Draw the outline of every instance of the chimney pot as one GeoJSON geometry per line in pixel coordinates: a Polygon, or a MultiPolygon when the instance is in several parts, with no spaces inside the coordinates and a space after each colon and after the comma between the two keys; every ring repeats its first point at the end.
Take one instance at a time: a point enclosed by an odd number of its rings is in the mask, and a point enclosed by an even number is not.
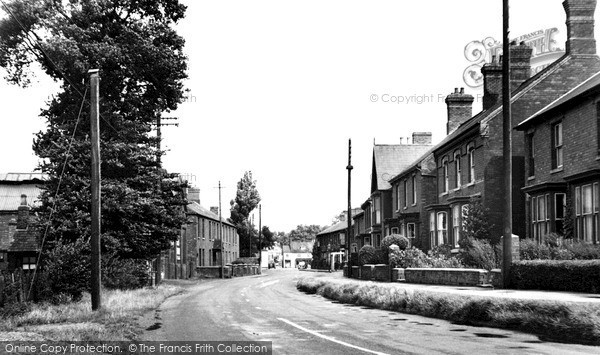
{"type": "Polygon", "coordinates": [[[464,94],[464,87],[461,87],[460,90],[460,94],[464,94]]]}

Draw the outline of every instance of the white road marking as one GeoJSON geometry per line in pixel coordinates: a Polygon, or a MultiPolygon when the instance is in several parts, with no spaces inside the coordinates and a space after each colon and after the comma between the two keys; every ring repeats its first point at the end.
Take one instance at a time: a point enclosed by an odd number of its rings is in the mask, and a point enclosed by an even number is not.
{"type": "Polygon", "coordinates": [[[260,288],[264,288],[272,285],[279,282],[279,280],[274,280],[267,282],[263,283],[258,286],[260,288]]]}
{"type": "Polygon", "coordinates": [[[348,347],[372,354],[383,355],[388,355],[388,354],[375,351],[367,349],[357,346],[341,341],[329,336],[324,335],[312,330],[306,328],[292,322],[286,319],[281,318],[277,318],[277,319],[305,332],[329,341],[348,347]]]}

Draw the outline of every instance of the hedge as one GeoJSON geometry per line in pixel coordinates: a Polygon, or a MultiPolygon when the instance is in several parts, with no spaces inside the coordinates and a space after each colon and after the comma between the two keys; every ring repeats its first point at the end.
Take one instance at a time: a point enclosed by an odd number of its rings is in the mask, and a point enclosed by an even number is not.
{"type": "Polygon", "coordinates": [[[520,289],[531,289],[595,293],[600,293],[600,260],[524,260],[522,261],[513,262],[511,269],[511,288],[520,289]]]}

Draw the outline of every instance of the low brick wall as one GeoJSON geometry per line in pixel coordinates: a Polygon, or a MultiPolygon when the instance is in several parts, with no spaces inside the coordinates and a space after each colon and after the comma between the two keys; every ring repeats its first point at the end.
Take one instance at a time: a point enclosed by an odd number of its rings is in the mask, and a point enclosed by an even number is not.
{"type": "Polygon", "coordinates": [[[392,270],[392,280],[393,282],[398,281],[405,281],[404,268],[395,268],[393,269],[392,270]]]}
{"type": "Polygon", "coordinates": [[[488,279],[488,274],[487,270],[479,269],[464,269],[442,268],[407,268],[405,271],[406,282],[411,283],[447,285],[476,286],[486,284],[488,279]]]}
{"type": "MultiPolygon", "coordinates": [[[[256,275],[259,273],[258,269],[258,265],[235,264],[237,265],[226,265],[224,268],[224,277],[226,278],[248,276],[252,275],[256,275]]],[[[196,276],[199,278],[221,278],[221,266],[203,266],[201,267],[196,267],[196,276]]]]}
{"type": "Polygon", "coordinates": [[[373,270],[375,266],[376,265],[362,265],[360,269],[360,279],[365,280],[372,280],[374,271],[373,270]]]}
{"type": "Polygon", "coordinates": [[[220,278],[221,276],[220,271],[221,267],[219,266],[202,266],[200,267],[196,267],[196,273],[198,278],[220,278]]]}
{"type": "Polygon", "coordinates": [[[372,278],[376,281],[390,282],[391,280],[391,270],[389,265],[379,264],[381,265],[375,265],[373,269],[373,273],[372,278]]]}
{"type": "Polygon", "coordinates": [[[488,281],[487,283],[492,285],[496,288],[502,288],[503,284],[502,279],[502,274],[500,269],[492,269],[488,274],[488,281]]]}

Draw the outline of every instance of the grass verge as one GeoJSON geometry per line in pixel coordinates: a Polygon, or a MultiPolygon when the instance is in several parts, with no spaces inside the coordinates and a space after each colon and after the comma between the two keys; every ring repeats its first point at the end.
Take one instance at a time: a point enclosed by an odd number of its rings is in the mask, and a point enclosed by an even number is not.
{"type": "Polygon", "coordinates": [[[297,287],[300,291],[312,294],[317,294],[340,302],[443,319],[463,324],[511,329],[535,334],[552,341],[592,345],[600,345],[600,307],[581,303],[572,303],[477,296],[467,296],[427,291],[410,291],[399,286],[391,284],[380,284],[347,280],[319,279],[312,277],[305,277],[298,280],[297,287]]]}
{"type": "Polygon", "coordinates": [[[148,288],[124,291],[116,290],[104,290],[102,297],[102,309],[92,313],[90,295],[86,294],[81,301],[57,305],[49,304],[33,304],[28,311],[23,314],[0,320],[0,332],[20,332],[26,334],[42,335],[46,340],[63,341],[121,341],[134,340],[141,332],[137,323],[138,317],[158,307],[166,298],[183,292],[184,288],[172,285],[162,285],[156,288],[148,288]]]}

